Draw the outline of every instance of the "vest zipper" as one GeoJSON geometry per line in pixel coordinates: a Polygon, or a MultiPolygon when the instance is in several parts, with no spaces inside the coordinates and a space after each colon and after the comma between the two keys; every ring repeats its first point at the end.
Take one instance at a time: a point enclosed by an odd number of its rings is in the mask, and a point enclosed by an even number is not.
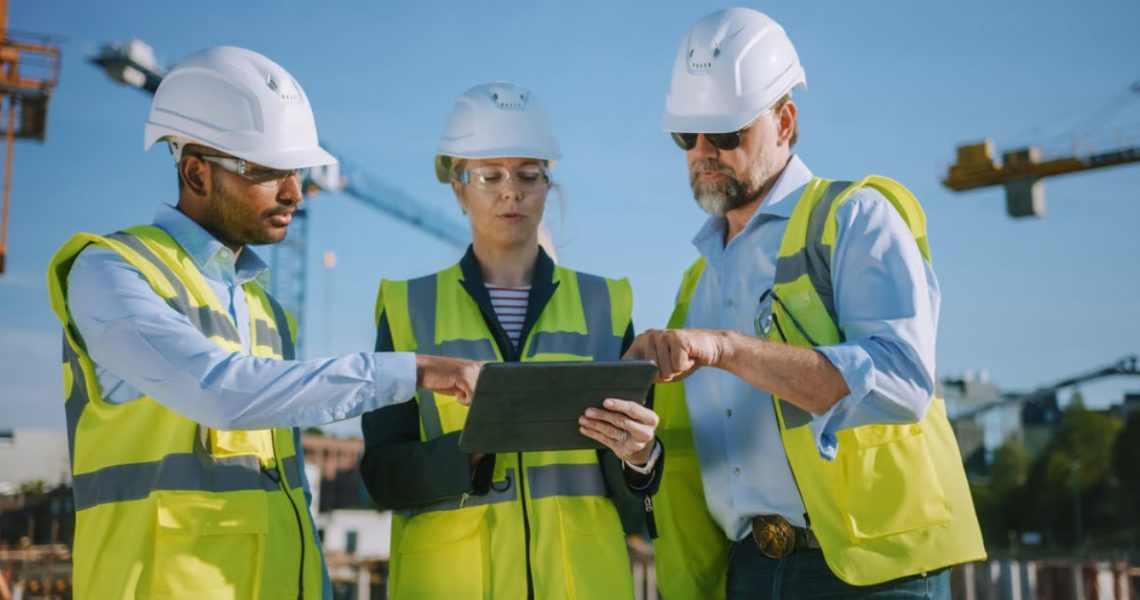
{"type": "Polygon", "coordinates": [[[298,576],[298,592],[297,596],[299,600],[304,597],[304,572],[306,539],[300,513],[289,491],[286,478],[281,470],[282,462],[277,459],[278,455],[276,435],[271,432],[272,443],[276,465],[274,469],[264,471],[272,480],[277,483],[287,499],[295,517],[300,539],[300,556],[298,576]]]}
{"type": "Polygon", "coordinates": [[[524,528],[524,552],[526,568],[527,594],[527,600],[533,600],[535,597],[532,576],[532,567],[530,553],[530,528],[526,498],[525,474],[526,468],[523,462],[523,453],[517,453],[519,466],[518,482],[524,528]]]}

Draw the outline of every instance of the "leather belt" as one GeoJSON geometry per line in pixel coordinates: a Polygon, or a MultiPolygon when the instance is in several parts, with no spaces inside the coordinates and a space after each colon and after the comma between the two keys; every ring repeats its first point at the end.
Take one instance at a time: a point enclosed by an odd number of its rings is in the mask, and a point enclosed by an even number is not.
{"type": "Polygon", "coordinates": [[[752,518],[752,537],[761,553],[770,558],[779,559],[790,555],[793,551],[813,548],[818,549],[820,545],[818,540],[810,529],[794,526],[783,517],[779,515],[759,515],[752,518]]]}

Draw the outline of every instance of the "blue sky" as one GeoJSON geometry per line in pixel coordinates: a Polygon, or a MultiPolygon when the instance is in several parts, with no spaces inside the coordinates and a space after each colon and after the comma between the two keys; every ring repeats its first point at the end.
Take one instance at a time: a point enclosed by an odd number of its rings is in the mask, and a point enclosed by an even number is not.
{"type": "MultiPolygon", "coordinates": [[[[9,270],[0,280],[0,427],[63,427],[58,325],[49,309],[43,273],[54,249],[75,231],[107,232],[149,220],[157,203],[175,201],[174,177],[166,151],[140,149],[149,96],[113,83],[84,60],[102,43],[136,37],[148,41],[168,65],[198,48],[225,43],[257,49],[283,65],[301,82],[314,104],[321,139],[375,176],[433,207],[459,215],[447,188],[435,182],[430,162],[447,112],[458,93],[485,80],[510,80],[529,86],[540,96],[564,151],[554,173],[566,192],[565,218],[553,228],[562,263],[580,270],[632,279],[636,326],[660,327],[667,318],[681,271],[696,255],[689,241],[704,219],[689,194],[682,155],[659,127],[675,47],[691,23],[722,5],[705,2],[387,2],[161,3],[138,1],[21,0],[10,4],[9,27],[60,36],[64,56],[60,82],[51,104],[47,144],[18,143],[13,170],[9,270]]],[[[1024,389],[1140,352],[1140,268],[1140,164],[1047,181],[1048,215],[1042,220],[1010,221],[999,189],[953,194],[938,184],[957,144],[991,136],[1001,149],[1041,140],[1055,141],[1102,121],[1098,112],[1140,78],[1140,4],[1134,2],[968,1],[937,3],[803,0],[751,3],[785,25],[807,70],[809,91],[798,94],[801,133],[797,151],[818,176],[849,179],[873,172],[894,177],[913,189],[927,211],[935,261],[944,296],[937,358],[942,375],[984,369],[1002,387],[1024,389]]],[[[366,350],[372,346],[372,305],[379,278],[405,278],[437,270],[456,260],[458,251],[344,196],[326,194],[310,199],[310,276],[307,341],[310,356],[366,350]],[[338,256],[337,268],[323,273],[319,257],[328,249],[338,256]]],[[[1140,123],[1140,98],[1095,129],[1100,138],[1135,133],[1140,123]]],[[[1104,404],[1140,387],[1140,382],[1115,380],[1083,388],[1086,396],[1104,404]]]]}

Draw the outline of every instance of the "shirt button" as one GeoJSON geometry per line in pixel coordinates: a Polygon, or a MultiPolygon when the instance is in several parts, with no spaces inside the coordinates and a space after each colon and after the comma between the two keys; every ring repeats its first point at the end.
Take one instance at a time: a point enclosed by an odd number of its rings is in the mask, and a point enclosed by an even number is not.
{"type": "Polygon", "coordinates": [[[727,418],[731,418],[732,416],[732,409],[727,409],[726,412],[726,416],[727,418]]]}
{"type": "Polygon", "coordinates": [[[741,475],[741,470],[739,467],[735,467],[733,471],[733,474],[738,477],[741,475]]]}
{"type": "Polygon", "coordinates": [[[732,307],[734,303],[732,299],[730,298],[731,299],[726,299],[724,302],[724,306],[730,308],[732,307]]]}

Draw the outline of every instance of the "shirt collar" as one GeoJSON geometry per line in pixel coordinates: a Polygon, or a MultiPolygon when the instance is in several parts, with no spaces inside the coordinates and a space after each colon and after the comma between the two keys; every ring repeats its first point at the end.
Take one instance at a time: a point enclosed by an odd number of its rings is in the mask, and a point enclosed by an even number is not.
{"type": "Polygon", "coordinates": [[[191,218],[174,207],[161,203],[154,216],[153,224],[166,232],[181,246],[202,273],[208,278],[225,281],[230,280],[239,285],[254,279],[263,287],[268,288],[269,280],[269,267],[248,245],[243,248],[235,264],[231,251],[191,218]]]}
{"type": "MultiPolygon", "coordinates": [[[[745,225],[744,232],[754,228],[763,220],[774,218],[789,219],[794,209],[801,190],[813,177],[812,172],[797,155],[793,155],[764,200],[745,225]]],[[[724,217],[710,216],[694,237],[691,243],[704,255],[709,258],[713,245],[718,251],[723,251],[723,243],[727,221],[724,217]]]]}

